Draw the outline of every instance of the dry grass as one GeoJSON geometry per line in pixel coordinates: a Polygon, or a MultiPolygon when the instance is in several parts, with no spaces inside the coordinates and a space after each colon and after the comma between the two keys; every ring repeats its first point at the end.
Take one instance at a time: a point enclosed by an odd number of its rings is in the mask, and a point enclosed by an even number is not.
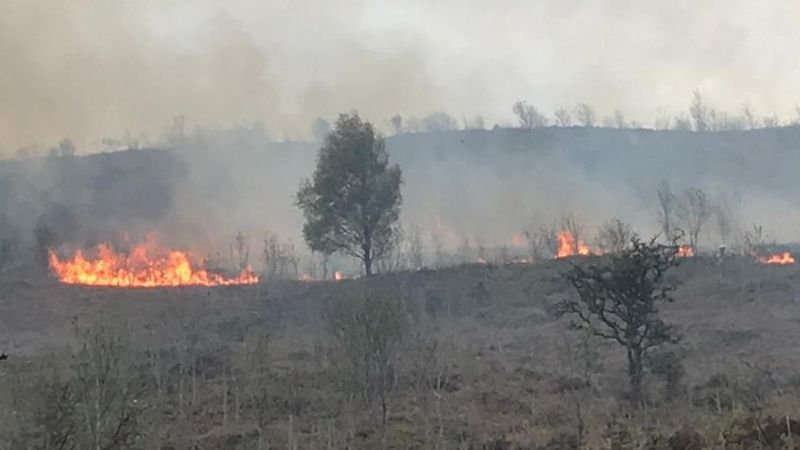
{"type": "MultiPolygon", "coordinates": [[[[261,448],[378,448],[568,448],[583,423],[583,447],[612,448],[612,435],[629,437],[631,448],[669,448],[667,438],[687,424],[704,437],[707,447],[747,448],[742,436],[769,417],[799,417],[800,357],[800,272],[797,267],[761,266],[744,259],[693,258],[674,271],[678,301],[663,311],[667,322],[677,325],[684,338],[680,349],[686,374],[678,398],[665,398],[663,382],[651,375],[647,380],[649,403],[645,410],[632,409],[625,400],[624,355],[611,344],[584,339],[547,313],[557,300],[571,294],[559,275],[570,262],[556,261],[533,265],[479,265],[377,276],[369,280],[317,283],[282,282],[253,287],[157,289],[115,289],[63,286],[54,281],[6,275],[0,289],[0,349],[12,356],[0,366],[6,399],[33,386],[13,380],[31,379],[45,359],[65,360],[81,344],[74,330],[102,326],[123,337],[135,356],[130,362],[142,387],[139,446],[170,448],[258,448],[260,426],[261,448]],[[400,292],[414,324],[400,356],[387,427],[380,427],[379,408],[347,393],[346,367],[333,345],[325,319],[330,308],[368,283],[372,289],[400,292]],[[268,352],[251,353],[260,336],[268,341],[268,352]],[[190,380],[187,360],[202,366],[190,380]],[[157,395],[156,374],[159,370],[164,389],[157,395]],[[251,374],[264,372],[267,378],[256,380],[251,374]]],[[[0,442],[9,442],[15,431],[3,426],[0,442]]],[[[43,401],[32,395],[24,404],[43,401]]]]}

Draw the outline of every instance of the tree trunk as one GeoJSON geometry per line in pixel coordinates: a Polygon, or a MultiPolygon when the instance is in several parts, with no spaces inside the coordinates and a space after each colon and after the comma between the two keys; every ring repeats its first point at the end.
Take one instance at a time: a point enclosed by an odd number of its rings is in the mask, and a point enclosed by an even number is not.
{"type": "Polygon", "coordinates": [[[372,259],[371,248],[365,244],[364,249],[363,261],[364,265],[365,273],[368,276],[372,274],[372,259]]]}
{"type": "Polygon", "coordinates": [[[643,399],[642,392],[643,371],[642,362],[642,352],[640,349],[632,348],[627,348],[628,366],[628,374],[631,387],[632,400],[637,406],[640,405],[643,399]]]}
{"type": "Polygon", "coordinates": [[[371,234],[370,229],[364,225],[363,234],[364,239],[361,246],[362,251],[365,274],[368,276],[372,274],[372,270],[373,254],[372,249],[371,234]]]}

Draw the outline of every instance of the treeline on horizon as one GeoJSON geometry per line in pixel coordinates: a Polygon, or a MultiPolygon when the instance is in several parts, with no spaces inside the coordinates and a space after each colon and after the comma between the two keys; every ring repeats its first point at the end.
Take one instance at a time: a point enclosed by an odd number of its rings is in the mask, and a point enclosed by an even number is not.
{"type": "MultiPolygon", "coordinates": [[[[531,129],[554,127],[575,127],[588,128],[669,130],[703,132],[742,131],[796,126],[800,125],[800,105],[795,107],[796,117],[783,119],[776,114],[760,115],[748,100],[743,103],[738,111],[730,112],[719,109],[710,104],[699,91],[694,90],[687,110],[674,114],[659,113],[650,126],[640,121],[628,119],[622,110],[616,109],[609,115],[601,115],[590,103],[580,103],[573,107],[558,107],[551,115],[531,101],[524,99],[515,100],[510,109],[515,122],[496,123],[490,126],[482,115],[457,117],[443,110],[433,112],[424,116],[404,116],[398,113],[388,119],[373,122],[384,135],[393,136],[404,134],[445,132],[463,130],[479,130],[512,128],[531,129]]],[[[297,139],[284,134],[279,139],[262,123],[257,121],[220,128],[209,127],[198,124],[188,130],[186,116],[180,115],[155,138],[143,133],[125,132],[124,136],[115,138],[107,137],[99,141],[100,151],[110,151],[162,147],[168,148],[185,145],[190,138],[201,139],[208,134],[238,132],[258,136],[263,140],[277,142],[301,142],[307,139],[297,139]]],[[[66,137],[57,144],[46,148],[28,146],[17,149],[13,156],[18,159],[48,156],[73,156],[79,152],[74,139],[66,137]]],[[[321,142],[331,129],[331,118],[316,117],[310,124],[310,137],[313,142],[321,142]]]]}

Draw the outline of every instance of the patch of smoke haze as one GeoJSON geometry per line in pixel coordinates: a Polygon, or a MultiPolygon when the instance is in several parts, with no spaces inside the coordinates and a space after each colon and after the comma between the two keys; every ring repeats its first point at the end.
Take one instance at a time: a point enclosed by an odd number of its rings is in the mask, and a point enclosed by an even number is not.
{"type": "Polygon", "coordinates": [[[354,108],[376,117],[388,117],[396,111],[424,110],[436,91],[428,81],[413,40],[391,48],[369,49],[357,31],[361,7],[359,2],[314,2],[303,7],[284,2],[242,3],[231,11],[216,6],[211,2],[107,2],[84,0],[54,3],[41,0],[10,0],[0,5],[0,133],[6,157],[22,146],[47,147],[66,137],[72,138],[84,152],[99,149],[101,138],[144,135],[154,142],[163,128],[179,116],[186,116],[189,123],[221,128],[250,123],[265,123],[277,139],[307,138],[309,124],[315,116],[334,117],[337,113],[354,108]],[[250,11],[259,19],[254,22],[247,17],[250,11]]]}
{"type": "Polygon", "coordinates": [[[511,122],[509,106],[516,98],[528,98],[549,115],[557,108],[587,101],[603,116],[620,108],[628,119],[650,124],[659,113],[675,114],[686,109],[693,89],[700,89],[710,103],[725,111],[738,111],[745,100],[761,115],[793,116],[800,94],[794,81],[800,77],[800,66],[794,63],[800,7],[791,2],[734,0],[634,2],[615,0],[517,2],[512,0],[484,1],[397,2],[360,0],[291,2],[246,0],[224,4],[208,0],[190,2],[144,0],[135,2],[8,0],[0,3],[0,147],[6,155],[23,146],[48,146],[67,136],[75,139],[83,152],[98,149],[101,138],[146,135],[153,141],[173,117],[185,115],[190,124],[227,127],[245,123],[264,123],[276,139],[308,138],[310,121],[317,116],[332,118],[339,112],[355,109],[377,123],[398,112],[407,117],[444,109],[457,117],[482,115],[489,124],[511,122]]]}

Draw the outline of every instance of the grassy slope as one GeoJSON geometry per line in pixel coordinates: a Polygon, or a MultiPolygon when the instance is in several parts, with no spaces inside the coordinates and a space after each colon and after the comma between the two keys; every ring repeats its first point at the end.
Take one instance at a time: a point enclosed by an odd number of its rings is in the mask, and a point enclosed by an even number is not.
{"type": "MultiPolygon", "coordinates": [[[[12,355],[11,365],[52,352],[63,354],[76,326],[98,324],[117,329],[134,348],[167,350],[191,335],[197,335],[200,348],[236,354],[254,330],[270,333],[270,366],[275,372],[276,389],[304,405],[295,412],[293,438],[309,445],[322,442],[318,428],[335,425],[342,433],[351,426],[357,443],[370,447],[376,409],[334,395],[340,360],[332,353],[325,318],[328,309],[367,283],[380,290],[400,289],[410,310],[420,313],[415,333],[438,342],[435,360],[427,363],[430,375],[442,377],[445,388],[435,396],[410,380],[420,356],[410,350],[402,354],[401,388],[391,397],[392,438],[406,446],[411,442],[493,442],[498,439],[528,445],[545,442],[561,432],[572,432],[576,425],[573,403],[583,405],[590,438],[599,441],[605,423],[624,406],[623,355],[613,346],[591,342],[602,370],[592,370],[592,389],[579,389],[586,361],[578,334],[566,330],[566,322],[547,315],[550,305],[569,292],[559,275],[570,262],[554,261],[533,265],[472,265],[440,270],[392,274],[368,280],[306,284],[292,282],[253,287],[141,290],[91,289],[58,285],[52,281],[3,279],[0,293],[0,348],[12,355]]],[[[797,404],[793,386],[800,369],[800,335],[796,332],[800,315],[800,281],[796,267],[767,267],[732,258],[721,267],[715,259],[698,258],[686,261],[675,272],[677,302],[663,310],[668,322],[676,324],[684,338],[687,376],[683,382],[690,395],[668,404],[661,394],[662,386],[651,377],[650,394],[654,406],[647,419],[629,417],[637,431],[657,423],[658,430],[673,431],[688,422],[715,434],[718,418],[696,404],[709,378],[718,373],[747,384],[756,379],[779,386],[782,397],[769,390],[776,412],[798,414],[793,406],[780,406],[790,399],[797,404]]],[[[220,427],[214,397],[220,376],[211,374],[207,405],[180,431],[201,439],[209,449],[249,427],[220,427]]],[[[271,429],[276,443],[285,438],[288,413],[275,417],[271,429]]]]}

